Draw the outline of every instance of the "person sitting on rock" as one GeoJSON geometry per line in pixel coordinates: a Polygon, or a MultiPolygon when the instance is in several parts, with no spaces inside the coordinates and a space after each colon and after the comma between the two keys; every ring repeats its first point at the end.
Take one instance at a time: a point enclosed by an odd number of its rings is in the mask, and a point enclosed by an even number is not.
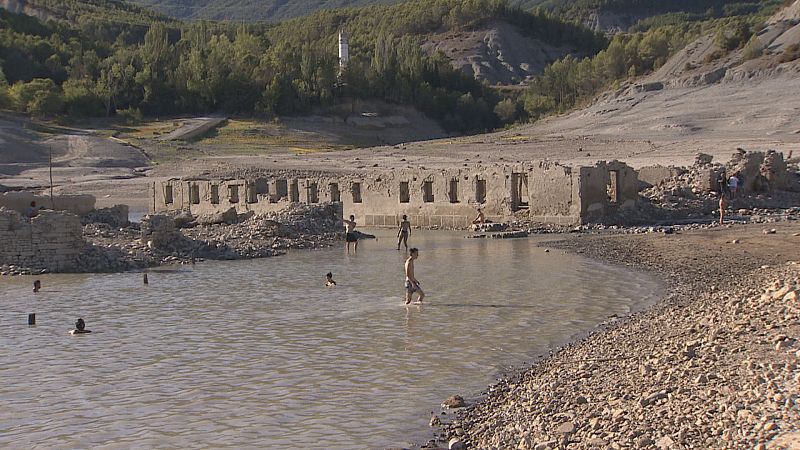
{"type": "Polygon", "coordinates": [[[486,223],[486,220],[484,214],[480,207],[476,209],[478,213],[476,217],[472,222],[473,225],[486,223]]]}
{"type": "Polygon", "coordinates": [[[37,208],[36,203],[35,201],[31,201],[30,205],[26,210],[26,217],[30,219],[37,216],[38,214],[39,209],[37,208]]]}
{"type": "Polygon", "coordinates": [[[76,329],[72,330],[69,332],[71,335],[92,333],[91,332],[91,331],[85,329],[85,322],[82,318],[78,318],[75,324],[76,329]]]}
{"type": "Polygon", "coordinates": [[[326,275],[326,281],[325,286],[328,287],[333,287],[337,285],[337,284],[333,279],[332,272],[328,272],[326,275]]]}

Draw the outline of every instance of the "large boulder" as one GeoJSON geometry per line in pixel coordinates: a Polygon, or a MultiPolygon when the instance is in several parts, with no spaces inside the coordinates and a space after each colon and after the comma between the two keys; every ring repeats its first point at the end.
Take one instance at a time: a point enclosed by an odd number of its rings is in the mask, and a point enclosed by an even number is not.
{"type": "Polygon", "coordinates": [[[195,219],[195,222],[200,225],[223,224],[221,223],[233,224],[238,222],[238,216],[235,208],[232,207],[224,211],[217,211],[198,214],[195,219]]]}

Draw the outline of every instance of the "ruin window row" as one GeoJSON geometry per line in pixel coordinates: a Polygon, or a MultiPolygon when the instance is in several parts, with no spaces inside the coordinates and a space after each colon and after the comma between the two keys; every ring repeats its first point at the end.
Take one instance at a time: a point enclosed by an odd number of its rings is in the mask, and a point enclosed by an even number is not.
{"type": "MultiPolygon", "coordinates": [[[[254,182],[241,184],[230,184],[226,186],[227,202],[235,204],[240,203],[241,188],[244,188],[245,202],[250,203],[258,203],[259,196],[270,195],[270,183],[263,179],[254,182]]],[[[275,179],[272,184],[276,198],[287,198],[293,202],[300,202],[300,187],[298,179],[275,179]]],[[[447,181],[447,198],[450,203],[461,203],[461,198],[459,189],[460,179],[452,178],[447,181]]],[[[422,185],[422,199],[424,203],[435,203],[434,180],[423,180],[422,185]]],[[[309,203],[319,203],[319,186],[317,182],[307,180],[305,200],[309,203]]],[[[399,203],[411,203],[411,182],[402,180],[399,184],[399,203]]],[[[487,180],[477,179],[475,185],[475,200],[479,203],[485,203],[487,191],[487,180]]],[[[201,204],[200,183],[189,183],[188,188],[189,204],[201,204]]],[[[350,189],[353,203],[363,203],[362,182],[351,182],[350,189]]],[[[209,183],[209,200],[211,204],[220,204],[220,185],[215,183],[209,183]]],[[[338,183],[332,182],[327,185],[331,202],[341,202],[341,191],[338,183]]],[[[174,204],[174,186],[167,183],[164,187],[164,204],[174,204]]]]}

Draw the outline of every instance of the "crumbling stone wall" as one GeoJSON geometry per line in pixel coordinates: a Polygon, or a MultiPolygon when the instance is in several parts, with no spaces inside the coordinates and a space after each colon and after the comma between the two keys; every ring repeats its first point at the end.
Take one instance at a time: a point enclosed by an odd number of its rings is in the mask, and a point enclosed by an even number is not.
{"type": "Polygon", "coordinates": [[[94,209],[96,200],[94,196],[81,194],[77,195],[57,195],[51,200],[50,195],[36,195],[30,192],[18,191],[0,193],[0,207],[11,209],[24,214],[32,201],[36,202],[37,206],[57,211],[62,211],[81,216],[85,215],[94,209]]]}
{"type": "Polygon", "coordinates": [[[583,221],[602,221],[604,217],[611,217],[625,210],[634,208],[639,198],[639,181],[636,171],[630,167],[618,161],[605,162],[601,161],[593,167],[580,167],[580,216],[583,221]]]}
{"type": "Polygon", "coordinates": [[[653,165],[639,168],[637,171],[641,189],[661,185],[668,181],[673,180],[685,173],[685,169],[672,166],[653,165]]]}
{"type": "Polygon", "coordinates": [[[177,240],[181,239],[183,236],[177,231],[175,221],[171,216],[161,214],[147,215],[141,220],[140,227],[141,237],[142,241],[147,242],[150,247],[155,249],[162,248],[167,248],[177,240]]]}
{"type": "Polygon", "coordinates": [[[42,211],[35,217],[29,220],[16,211],[0,207],[0,264],[16,266],[53,272],[68,272],[74,270],[78,256],[82,253],[86,245],[82,238],[82,229],[79,217],[73,214],[51,211],[42,211]]]}
{"type": "Polygon", "coordinates": [[[397,226],[403,215],[407,215],[415,227],[466,228],[475,216],[477,207],[481,207],[486,217],[494,221],[525,220],[542,223],[579,224],[591,213],[591,219],[601,221],[606,214],[615,214],[622,207],[628,207],[638,199],[638,181],[636,173],[624,164],[616,161],[576,169],[553,162],[541,162],[439,169],[414,168],[345,174],[333,173],[284,174],[278,173],[252,179],[207,180],[199,179],[171,180],[151,185],[152,212],[189,211],[196,217],[211,216],[229,212],[260,215],[283,210],[293,203],[341,203],[344,216],[354,215],[358,223],[368,226],[397,226]],[[607,185],[611,177],[610,172],[614,172],[617,196],[610,202],[607,185]]]}

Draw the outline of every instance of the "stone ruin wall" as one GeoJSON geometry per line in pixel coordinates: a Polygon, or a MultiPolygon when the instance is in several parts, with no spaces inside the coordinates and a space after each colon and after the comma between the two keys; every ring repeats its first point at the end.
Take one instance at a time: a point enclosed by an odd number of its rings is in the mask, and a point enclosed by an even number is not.
{"type": "Polygon", "coordinates": [[[639,197],[640,183],[637,172],[630,167],[618,161],[600,162],[594,166],[579,168],[580,174],[579,178],[581,205],[580,216],[584,222],[602,222],[604,217],[622,210],[635,208],[639,197]]]}
{"type": "Polygon", "coordinates": [[[571,225],[581,223],[588,217],[599,220],[635,203],[638,198],[639,182],[635,172],[624,164],[616,161],[576,169],[547,161],[512,165],[499,165],[467,169],[402,169],[361,174],[316,174],[305,177],[275,175],[252,179],[213,180],[187,179],[150,184],[151,212],[188,211],[196,216],[234,209],[239,215],[251,211],[258,214],[282,210],[293,202],[308,203],[341,202],[344,216],[354,215],[357,222],[366,226],[397,226],[403,215],[407,215],[415,227],[464,228],[469,226],[476,213],[476,207],[480,206],[488,218],[495,221],[520,219],[543,223],[571,225]],[[615,195],[613,200],[610,194],[612,175],[615,195]]]}
{"type": "Polygon", "coordinates": [[[29,220],[16,211],[0,208],[0,264],[16,266],[40,270],[44,269],[51,272],[68,272],[74,270],[78,256],[83,252],[85,245],[82,235],[82,228],[79,216],[72,214],[45,210],[29,220]]]}
{"type": "Polygon", "coordinates": [[[57,195],[52,198],[48,195],[37,195],[30,192],[19,191],[17,192],[10,192],[0,193],[0,207],[4,207],[25,214],[32,201],[36,202],[37,206],[52,210],[62,211],[81,216],[85,215],[95,209],[96,198],[91,195],[65,195],[61,194],[57,195]]]}

